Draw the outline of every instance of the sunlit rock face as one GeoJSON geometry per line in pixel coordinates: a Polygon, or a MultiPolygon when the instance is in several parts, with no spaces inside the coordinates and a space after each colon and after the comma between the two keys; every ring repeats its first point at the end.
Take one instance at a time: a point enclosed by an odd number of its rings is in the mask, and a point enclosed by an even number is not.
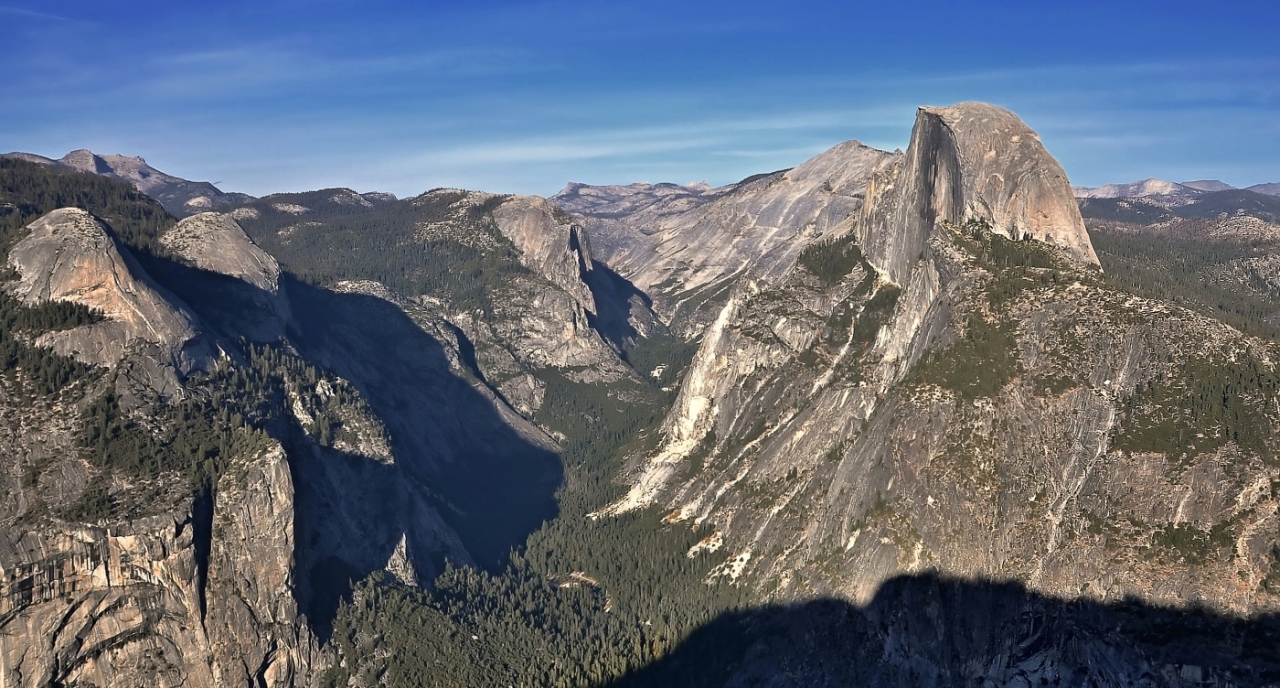
{"type": "Polygon", "coordinates": [[[245,336],[257,341],[270,342],[278,340],[283,334],[292,316],[287,296],[280,289],[281,270],[276,259],[255,244],[231,215],[211,212],[204,212],[183,219],[160,237],[160,243],[174,259],[188,266],[236,280],[234,284],[225,288],[224,315],[219,321],[226,321],[236,336],[245,336]]]}
{"type": "MultiPolygon", "coordinates": [[[[132,256],[118,247],[101,222],[83,210],[68,208],[51,212],[30,225],[28,235],[11,249],[8,262],[20,275],[11,292],[24,302],[67,301],[101,311],[105,318],[100,322],[42,336],[41,344],[89,363],[114,366],[131,351],[146,350],[159,367],[187,371],[205,364],[210,354],[202,342],[194,316],[181,302],[154,283],[132,256]]],[[[171,385],[155,379],[156,389],[171,385]]]]}
{"type": "MultiPolygon", "coordinates": [[[[738,282],[709,323],[656,450],[633,458],[627,496],[597,516],[653,505],[670,510],[670,518],[712,527],[733,556],[715,578],[756,581],[780,598],[834,594],[865,602],[895,574],[937,570],[971,579],[1013,579],[1054,595],[1115,599],[1130,595],[1167,604],[1203,603],[1234,612],[1276,609],[1280,600],[1261,585],[1270,570],[1278,467],[1264,454],[1231,441],[1215,441],[1181,459],[1132,438],[1141,413],[1162,413],[1148,404],[1153,386],[1176,384],[1184,367],[1247,360],[1267,368],[1280,354],[1274,346],[1197,313],[1114,290],[1099,278],[1096,258],[1064,174],[1028,128],[1006,111],[986,104],[920,109],[909,150],[872,175],[861,211],[843,236],[862,252],[838,276],[823,280],[800,260],[777,278],[738,282]],[[1212,531],[1222,534],[1213,557],[1187,543],[1212,531]]],[[[1278,429],[1259,417],[1270,437],[1278,429]]]]}
{"type": "Polygon", "coordinates": [[[571,212],[585,216],[598,258],[653,297],[657,313],[679,331],[698,335],[713,322],[732,285],[742,278],[774,279],[786,271],[806,243],[846,232],[856,216],[872,173],[888,165],[896,156],[849,140],[789,170],[756,176],[734,185],[714,189],[668,185],[633,185],[620,188],[571,185],[552,199],[571,212]]]}
{"type": "Polygon", "coordinates": [[[858,225],[859,242],[870,261],[896,283],[904,282],[939,222],[962,223],[968,220],[984,220],[996,233],[1015,240],[1032,239],[1063,247],[1074,258],[1089,265],[1098,263],[1064,170],[1044,148],[1036,134],[1009,111],[983,103],[967,103],[945,108],[919,108],[910,145],[904,158],[872,180],[858,225]]]}
{"type": "Polygon", "coordinates": [[[191,264],[202,269],[237,278],[265,292],[276,293],[279,289],[280,268],[276,260],[253,243],[233,217],[213,212],[205,212],[185,218],[161,236],[160,241],[162,245],[191,264]]]}
{"type": "Polygon", "coordinates": [[[0,679],[10,686],[80,685],[115,686],[149,685],[211,687],[230,685],[290,686],[307,685],[318,648],[307,626],[299,621],[295,591],[294,491],[285,454],[277,444],[252,456],[236,457],[235,469],[221,480],[216,493],[176,507],[169,513],[97,526],[52,522],[38,530],[6,528],[0,538],[0,618],[4,622],[5,642],[0,645],[0,679]]]}
{"type": "Polygon", "coordinates": [[[520,251],[522,262],[533,271],[545,277],[572,297],[584,308],[594,313],[597,309],[592,293],[582,278],[594,267],[589,241],[584,231],[573,223],[572,219],[550,202],[539,197],[522,196],[509,199],[492,212],[498,228],[520,251]]]}

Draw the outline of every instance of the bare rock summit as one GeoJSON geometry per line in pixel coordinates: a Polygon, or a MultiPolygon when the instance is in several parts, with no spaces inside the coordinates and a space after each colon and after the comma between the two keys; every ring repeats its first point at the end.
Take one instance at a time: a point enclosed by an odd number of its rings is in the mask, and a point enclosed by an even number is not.
{"type": "Polygon", "coordinates": [[[68,301],[101,311],[106,317],[102,321],[64,331],[45,334],[40,341],[60,353],[72,355],[88,363],[114,365],[139,345],[159,348],[157,361],[184,371],[196,367],[207,356],[196,342],[198,333],[194,316],[175,298],[153,282],[133,257],[118,247],[99,220],[81,209],[67,208],[52,211],[29,225],[30,234],[11,249],[8,262],[20,275],[12,291],[22,302],[68,301]]]}
{"type": "Polygon", "coordinates": [[[920,107],[908,151],[899,165],[873,179],[859,226],[859,238],[870,261],[893,281],[902,284],[924,248],[931,232],[942,222],[959,224],[969,220],[984,220],[995,233],[1017,240],[1031,239],[1060,246],[1082,263],[1099,264],[1063,168],[1044,148],[1037,135],[1014,114],[1002,108],[982,103],[964,103],[946,108],[920,107]]]}
{"type": "Polygon", "coordinates": [[[507,200],[492,213],[498,228],[520,251],[522,262],[534,272],[542,275],[567,292],[584,308],[593,312],[597,310],[592,293],[582,278],[594,268],[589,239],[582,227],[574,223],[570,216],[545,199],[532,196],[519,196],[507,200]]]}
{"type": "Polygon", "coordinates": [[[251,196],[242,193],[224,192],[209,182],[188,180],[165,173],[151,166],[142,157],[119,155],[99,155],[87,149],[77,149],[56,160],[35,154],[19,152],[8,153],[3,156],[30,162],[115,178],[130,184],[139,191],[155,199],[171,214],[181,217],[212,210],[228,210],[254,200],[251,196]]]}
{"type": "Polygon", "coordinates": [[[161,236],[160,241],[162,245],[196,267],[240,279],[257,288],[275,294],[279,288],[280,267],[275,259],[257,246],[231,216],[212,212],[205,212],[185,218],[161,236]]]}

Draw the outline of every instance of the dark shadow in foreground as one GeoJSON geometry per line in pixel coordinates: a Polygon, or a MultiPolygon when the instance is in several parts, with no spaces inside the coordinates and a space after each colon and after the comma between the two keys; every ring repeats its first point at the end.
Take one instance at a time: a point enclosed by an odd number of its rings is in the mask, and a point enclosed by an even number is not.
{"type": "Polygon", "coordinates": [[[1031,592],[1019,584],[964,581],[927,574],[889,579],[865,607],[828,599],[791,606],[774,606],[724,615],[701,628],[663,658],[611,684],[611,688],[650,686],[1135,686],[1280,686],[1280,614],[1241,619],[1201,609],[1176,610],[1129,600],[1114,603],[1056,599],[1031,592]]]}

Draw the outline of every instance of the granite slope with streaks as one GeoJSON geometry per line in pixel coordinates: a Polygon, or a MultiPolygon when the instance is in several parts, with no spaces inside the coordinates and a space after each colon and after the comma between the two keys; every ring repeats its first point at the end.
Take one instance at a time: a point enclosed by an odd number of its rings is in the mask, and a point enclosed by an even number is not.
{"type": "Polygon", "coordinates": [[[29,234],[11,249],[7,262],[20,274],[11,292],[23,302],[68,301],[101,311],[106,318],[100,322],[42,336],[40,343],[89,363],[114,366],[130,353],[146,348],[161,367],[186,372],[204,365],[211,353],[200,335],[198,323],[188,308],[152,280],[128,251],[118,246],[98,220],[83,210],[68,208],[50,212],[29,225],[29,234]]]}
{"type": "MultiPolygon", "coordinates": [[[[777,281],[745,280],[734,289],[707,331],[664,428],[658,451],[633,458],[627,496],[597,516],[654,504],[672,510],[669,519],[711,526],[734,556],[712,579],[747,582],[779,600],[834,595],[865,603],[894,575],[932,570],[968,579],[1012,579],[1049,595],[1114,600],[1130,595],[1159,604],[1207,606],[1239,615],[1276,610],[1280,598],[1262,585],[1272,568],[1280,470],[1268,454],[1226,442],[1184,459],[1117,445],[1140,391],[1177,377],[1179,366],[1228,358],[1272,367],[1280,355],[1275,346],[1185,309],[1116,291],[1102,282],[1078,212],[1063,206],[1071,191],[1056,164],[1034,169],[1048,155],[1006,111],[976,103],[921,111],[909,152],[876,176],[853,235],[866,258],[835,284],[826,284],[798,264],[777,281]],[[1004,347],[951,379],[939,371],[971,340],[993,336],[1004,347]],[[1223,534],[1204,559],[1168,533],[1223,534]],[[996,266],[982,247],[995,246],[1032,261],[1019,271],[996,266]],[[994,378],[991,391],[965,392],[965,379],[994,378]]],[[[1274,417],[1257,418],[1273,436],[1280,430],[1274,417]]]]}

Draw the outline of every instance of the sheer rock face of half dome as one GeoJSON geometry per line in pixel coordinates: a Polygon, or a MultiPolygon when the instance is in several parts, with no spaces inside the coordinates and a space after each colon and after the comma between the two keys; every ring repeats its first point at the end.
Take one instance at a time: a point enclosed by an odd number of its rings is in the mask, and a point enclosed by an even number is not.
{"type": "Polygon", "coordinates": [[[873,178],[863,209],[858,236],[870,260],[894,282],[904,283],[932,231],[940,222],[962,223],[968,220],[986,221],[994,232],[1015,240],[1032,239],[1061,247],[1081,263],[1098,264],[1067,177],[1060,164],[1044,149],[1037,135],[1014,114],[996,106],[979,103],[966,103],[944,108],[920,107],[908,151],[898,165],[873,178]]]}

